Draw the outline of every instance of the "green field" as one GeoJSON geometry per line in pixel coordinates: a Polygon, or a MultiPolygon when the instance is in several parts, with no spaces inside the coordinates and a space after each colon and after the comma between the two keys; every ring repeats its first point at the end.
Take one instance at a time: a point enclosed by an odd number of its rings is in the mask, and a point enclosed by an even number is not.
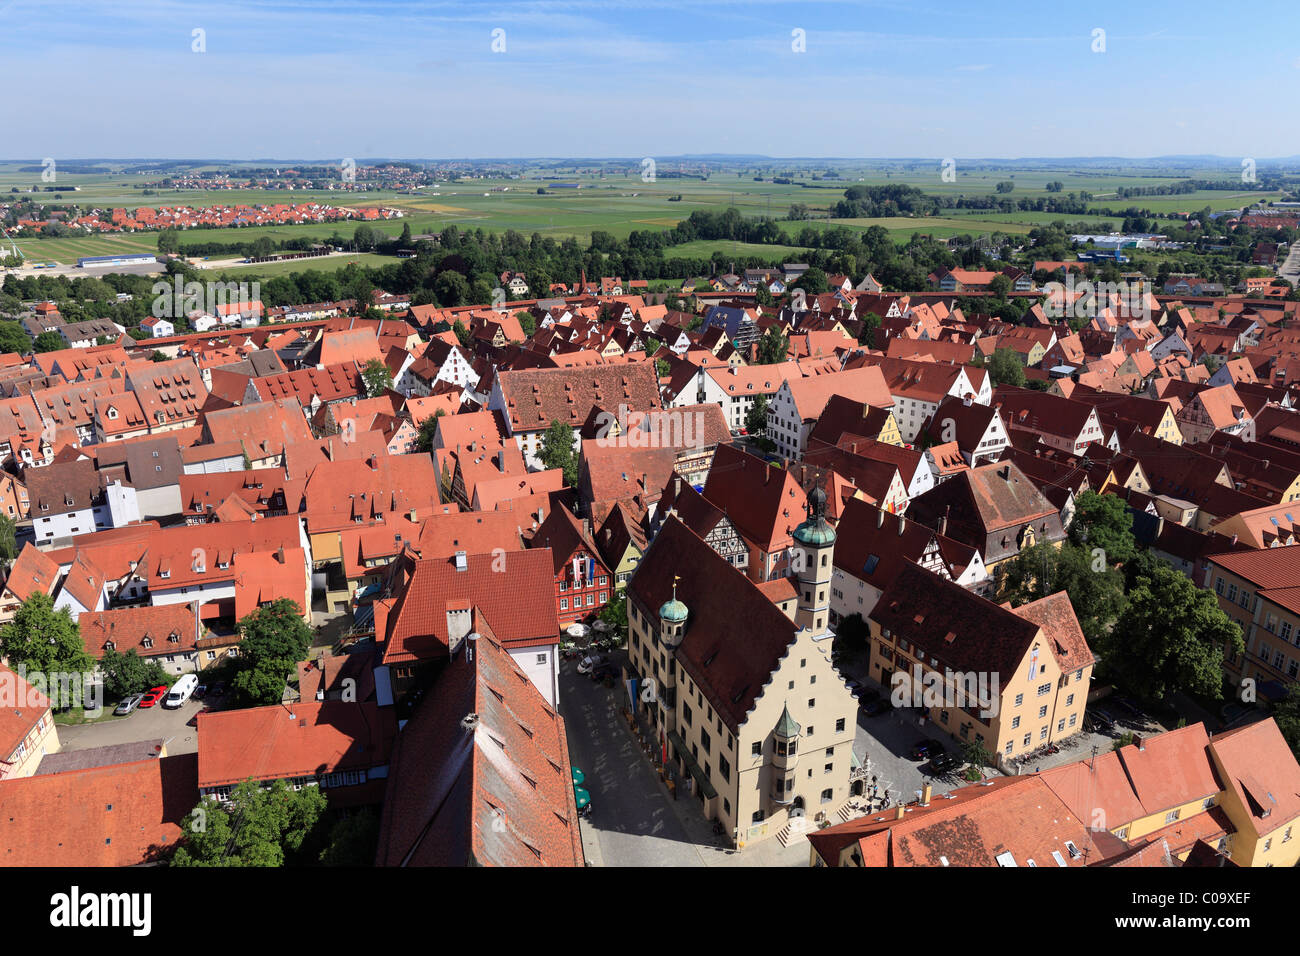
{"type": "Polygon", "coordinates": [[[344,268],[353,263],[366,268],[376,268],[405,261],[392,256],[386,256],[373,253],[362,253],[343,256],[334,256],[304,260],[292,260],[276,263],[264,263],[256,265],[229,267],[212,271],[239,281],[248,281],[310,270],[325,272],[336,271],[344,268]]]}
{"type": "MultiPolygon", "coordinates": [[[[85,208],[319,201],[342,206],[384,205],[404,210],[406,218],[369,224],[393,237],[408,223],[415,234],[436,232],[451,226],[589,241],[593,230],[624,238],[632,231],[668,229],[698,209],[738,208],[745,216],[784,218],[793,203],[807,204],[816,219],[781,224],[789,235],[805,228],[884,226],[903,243],[915,232],[942,238],[963,234],[1025,234],[1035,225],[1062,219],[1095,223],[1098,228],[1117,229],[1122,224],[1114,218],[1037,213],[952,210],[944,217],[834,220],[824,218],[851,184],[908,184],[938,195],[992,195],[996,183],[1011,179],[1016,187],[1008,198],[1047,196],[1046,183],[1061,180],[1065,192],[1086,190],[1103,197],[1121,186],[1150,186],[1177,182],[1182,177],[1226,179],[1225,170],[1177,169],[1177,175],[1138,168],[1113,170],[1053,168],[1043,165],[1025,170],[957,162],[955,182],[943,182],[936,163],[898,162],[886,170],[881,163],[841,168],[839,178],[811,180],[826,170],[801,169],[783,161],[769,161],[760,167],[710,172],[709,179],[674,178],[677,168],[661,163],[655,182],[642,182],[637,168],[607,169],[606,174],[527,169],[520,178],[449,182],[413,196],[381,191],[366,194],[317,191],[174,191],[144,197],[129,175],[59,175],[59,185],[80,185],[79,193],[36,194],[48,203],[74,203],[85,208]],[[792,176],[806,185],[754,181],[754,176],[792,176]],[[581,189],[554,189],[551,183],[579,181],[581,189]]],[[[156,249],[157,233],[19,241],[25,255],[36,261],[74,262],[78,256],[156,249]]],[[[335,232],[350,236],[355,222],[190,231],[182,235],[181,246],[202,242],[235,243],[267,237],[274,241],[305,237],[322,240],[335,232]]],[[[1249,199],[1271,198],[1278,194],[1207,190],[1180,196],[1097,199],[1096,203],[1118,208],[1134,206],[1163,212],[1232,208],[1249,199]]],[[[0,198],[18,198],[8,190],[40,185],[38,173],[19,173],[12,163],[0,165],[0,198]]],[[[748,249],[737,243],[736,255],[795,255],[795,247],[764,246],[748,249]]],[[[672,251],[681,256],[699,256],[705,247],[690,242],[672,251]]],[[[706,254],[720,244],[708,243],[706,254]]]]}

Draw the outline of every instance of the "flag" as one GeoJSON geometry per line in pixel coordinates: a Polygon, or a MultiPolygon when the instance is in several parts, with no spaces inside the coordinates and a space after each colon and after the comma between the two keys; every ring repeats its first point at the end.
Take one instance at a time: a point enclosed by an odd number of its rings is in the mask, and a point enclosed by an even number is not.
{"type": "Polygon", "coordinates": [[[587,563],[587,577],[588,583],[595,582],[595,571],[596,567],[594,559],[589,557],[587,563]]]}

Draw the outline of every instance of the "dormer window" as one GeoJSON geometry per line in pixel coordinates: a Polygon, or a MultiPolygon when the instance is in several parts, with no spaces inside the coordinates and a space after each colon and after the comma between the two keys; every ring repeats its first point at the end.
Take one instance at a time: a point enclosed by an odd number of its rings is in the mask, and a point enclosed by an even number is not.
{"type": "Polygon", "coordinates": [[[153,641],[151,637],[144,637],[141,643],[141,646],[146,649],[152,648],[153,644],[153,641]]]}

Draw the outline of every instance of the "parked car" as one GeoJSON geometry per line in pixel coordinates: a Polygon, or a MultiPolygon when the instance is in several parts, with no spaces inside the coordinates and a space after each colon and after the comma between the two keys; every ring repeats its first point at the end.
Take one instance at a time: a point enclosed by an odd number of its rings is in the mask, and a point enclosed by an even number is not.
{"type": "Polygon", "coordinates": [[[936,754],[931,758],[928,767],[930,773],[937,776],[946,774],[954,771],[960,767],[963,761],[957,755],[944,751],[936,754]]]}
{"type": "Polygon", "coordinates": [[[128,715],[140,705],[145,696],[144,694],[133,694],[122,699],[114,710],[114,715],[121,716],[128,715]]]}
{"type": "Polygon", "coordinates": [[[883,697],[866,706],[866,716],[873,717],[888,713],[893,709],[889,699],[883,697]]]}
{"type": "Polygon", "coordinates": [[[1097,709],[1087,711],[1085,719],[1085,729],[1108,734],[1113,733],[1115,726],[1114,720],[1107,712],[1097,709]]]}
{"type": "Polygon", "coordinates": [[[168,685],[161,685],[148,690],[138,705],[141,708],[151,708],[160,702],[167,694],[169,690],[168,685]]]}
{"type": "Polygon", "coordinates": [[[193,693],[193,698],[200,700],[204,698],[208,691],[208,686],[205,684],[199,684],[193,693]]]}
{"type": "Polygon", "coordinates": [[[922,760],[933,757],[945,752],[944,744],[935,739],[931,738],[920,741],[913,747],[909,753],[909,757],[914,760],[922,760]]]}
{"type": "Polygon", "coordinates": [[[864,687],[857,690],[856,696],[861,706],[868,706],[881,699],[881,693],[873,688],[864,687]]]}
{"type": "Polygon", "coordinates": [[[1239,701],[1232,701],[1223,706],[1220,711],[1220,715],[1225,724],[1231,724],[1252,709],[1239,701]]]}

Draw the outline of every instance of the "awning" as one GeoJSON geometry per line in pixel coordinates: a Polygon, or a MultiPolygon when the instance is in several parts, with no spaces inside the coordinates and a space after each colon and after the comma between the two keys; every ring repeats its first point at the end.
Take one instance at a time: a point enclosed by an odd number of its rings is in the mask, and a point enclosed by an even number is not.
{"type": "Polygon", "coordinates": [[[669,731],[667,735],[670,743],[675,751],[685,763],[688,771],[695,780],[702,794],[707,798],[711,799],[717,797],[717,792],[679,735],[674,731],[669,731]]]}

